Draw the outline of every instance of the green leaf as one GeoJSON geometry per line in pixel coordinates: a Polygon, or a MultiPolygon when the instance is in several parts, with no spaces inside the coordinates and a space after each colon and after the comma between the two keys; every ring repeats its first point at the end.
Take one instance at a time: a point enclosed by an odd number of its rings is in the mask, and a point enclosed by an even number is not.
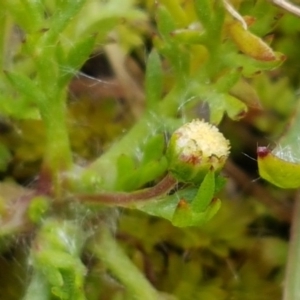
{"type": "Polygon", "coordinates": [[[5,0],[4,3],[5,8],[7,9],[14,19],[16,23],[20,25],[26,32],[33,32],[38,30],[42,28],[43,22],[44,8],[44,4],[40,1],[34,1],[26,0],[22,1],[16,0],[5,0]]]}
{"type": "Polygon", "coordinates": [[[209,221],[216,213],[219,209],[221,205],[221,203],[219,199],[213,199],[205,212],[196,212],[191,209],[190,205],[189,205],[185,202],[185,198],[180,202],[179,202],[175,212],[172,219],[172,224],[175,226],[180,227],[201,226],[209,221]]]}
{"type": "Polygon", "coordinates": [[[197,45],[204,43],[205,41],[204,37],[205,37],[204,33],[197,28],[195,29],[178,29],[172,32],[172,36],[176,42],[188,45],[199,44],[197,45]]]}
{"type": "Polygon", "coordinates": [[[25,12],[21,12],[24,18],[25,15],[28,18],[29,22],[28,24],[34,31],[41,30],[44,23],[45,7],[43,1],[39,0],[31,1],[33,0],[22,0],[21,3],[24,7],[23,9],[26,9],[26,14],[23,13],[25,12]]]}
{"type": "MultiPolygon", "coordinates": [[[[148,214],[169,220],[173,225],[178,227],[201,226],[207,222],[216,214],[221,205],[220,199],[213,198],[215,191],[215,177],[214,172],[209,172],[198,191],[197,188],[191,187],[177,192],[171,195],[145,202],[136,203],[133,207],[148,214]]],[[[216,183],[218,190],[223,181],[223,180],[216,178],[216,183]]]]}
{"type": "Polygon", "coordinates": [[[263,61],[273,61],[278,60],[274,52],[267,43],[266,43],[260,38],[253,34],[248,30],[243,27],[239,21],[233,21],[229,26],[229,33],[232,39],[235,43],[240,51],[256,60],[263,61]]]}
{"type": "Polygon", "coordinates": [[[121,23],[121,17],[113,15],[114,16],[108,16],[99,20],[97,20],[93,23],[86,27],[82,33],[83,36],[88,36],[92,34],[93,36],[96,32],[98,37],[98,42],[102,42],[106,37],[109,32],[116,26],[120,23],[121,23]]]}
{"type": "Polygon", "coordinates": [[[174,74],[178,76],[178,81],[179,79],[182,83],[187,80],[189,71],[190,64],[190,53],[188,49],[184,49],[180,44],[176,44],[173,41],[169,43],[162,43],[163,45],[160,49],[159,47],[160,52],[170,61],[173,68],[175,69],[171,71],[175,73],[174,74]]]}
{"type": "Polygon", "coordinates": [[[215,1],[214,6],[214,10],[212,22],[209,28],[208,28],[210,36],[211,36],[215,37],[209,39],[209,43],[211,47],[216,47],[220,42],[221,44],[222,30],[224,25],[225,15],[225,10],[224,6],[223,1],[215,1]]]}
{"type": "Polygon", "coordinates": [[[172,221],[176,208],[181,198],[182,199],[191,200],[196,194],[198,189],[194,188],[189,188],[184,190],[176,192],[177,193],[162,198],[158,198],[153,200],[142,203],[142,202],[136,204],[135,208],[136,208],[148,214],[166,219],[170,221],[172,221]]]}
{"type": "Polygon", "coordinates": [[[79,70],[84,62],[85,62],[91,53],[95,43],[96,37],[96,35],[91,35],[81,39],[78,43],[73,46],[68,55],[67,61],[66,62],[66,66],[69,67],[79,70]]]}
{"type": "Polygon", "coordinates": [[[145,185],[145,184],[154,180],[160,177],[166,172],[168,164],[166,159],[164,156],[162,159],[158,160],[151,161],[142,167],[139,171],[139,176],[137,177],[138,187],[145,185]]]}
{"type": "Polygon", "coordinates": [[[195,196],[191,202],[185,198],[181,198],[177,206],[172,219],[172,223],[176,226],[180,227],[193,226],[200,226],[210,220],[216,213],[219,210],[221,203],[219,199],[214,199],[215,189],[215,174],[213,171],[209,171],[206,175],[199,188],[195,196]]]}
{"type": "Polygon", "coordinates": [[[247,111],[247,106],[243,102],[231,95],[226,93],[220,93],[215,89],[213,85],[208,85],[198,84],[193,87],[193,93],[199,95],[202,99],[206,101],[210,107],[211,114],[210,117],[210,121],[215,124],[219,124],[225,112],[227,115],[234,120],[239,120],[247,111]]]}
{"type": "Polygon", "coordinates": [[[224,97],[224,104],[225,110],[230,118],[234,120],[238,120],[245,116],[246,113],[248,109],[246,105],[238,99],[233,96],[232,96],[229,94],[225,94],[224,97]]]}
{"type": "Polygon", "coordinates": [[[188,25],[188,19],[187,15],[185,11],[181,5],[180,1],[168,0],[162,0],[159,2],[166,6],[173,19],[174,20],[175,20],[179,27],[184,27],[188,25]]]}
{"type": "Polygon", "coordinates": [[[131,191],[141,187],[147,183],[152,181],[158,178],[164,174],[167,168],[167,162],[163,154],[165,146],[165,142],[163,134],[158,134],[153,136],[152,136],[145,140],[145,144],[141,146],[140,151],[144,154],[140,162],[136,161],[131,157],[127,155],[123,154],[118,157],[117,162],[117,168],[118,178],[116,186],[117,190],[127,191],[131,191]]]}
{"type": "Polygon", "coordinates": [[[219,124],[222,119],[225,112],[227,113],[230,118],[234,120],[238,120],[242,117],[244,116],[247,111],[247,106],[242,102],[238,99],[228,94],[221,94],[211,93],[208,97],[207,101],[210,107],[211,111],[210,121],[215,124],[219,124]]]}
{"type": "Polygon", "coordinates": [[[256,74],[262,71],[267,70],[272,70],[279,67],[285,60],[287,58],[281,53],[275,52],[275,57],[277,58],[272,61],[259,61],[245,55],[239,54],[233,55],[232,58],[232,64],[239,67],[242,67],[242,74],[246,77],[251,77],[256,74]]]}
{"type": "Polygon", "coordinates": [[[145,146],[143,148],[142,146],[143,155],[142,162],[143,164],[147,163],[151,161],[160,159],[163,155],[163,154],[165,147],[165,138],[163,134],[158,134],[154,136],[149,138],[146,142],[145,146]]]}
{"type": "Polygon", "coordinates": [[[240,79],[230,90],[230,94],[243,102],[249,107],[257,109],[261,109],[261,106],[260,99],[256,91],[246,80],[242,79],[240,79]]]}
{"type": "Polygon", "coordinates": [[[225,72],[223,71],[224,74],[220,77],[216,83],[216,87],[217,89],[220,93],[225,92],[226,92],[231,89],[230,88],[234,86],[241,76],[241,69],[237,68],[237,69],[226,70],[225,72]]]}
{"type": "Polygon", "coordinates": [[[227,181],[226,178],[225,178],[221,175],[215,175],[215,194],[222,190],[225,186],[227,181]]]}
{"type": "Polygon", "coordinates": [[[279,187],[284,188],[300,188],[300,163],[291,162],[281,159],[265,147],[258,147],[257,153],[258,155],[258,163],[259,173],[261,177],[273,184],[279,187]]]}
{"type": "Polygon", "coordinates": [[[275,185],[282,188],[300,188],[300,149],[299,145],[300,139],[300,102],[298,102],[297,110],[290,123],[287,129],[279,141],[276,147],[271,151],[264,147],[258,147],[257,154],[258,152],[258,164],[260,176],[275,185]]]}
{"type": "Polygon", "coordinates": [[[99,1],[97,8],[97,12],[95,13],[95,4],[85,6],[88,9],[83,11],[79,18],[79,25],[82,21],[82,27],[81,36],[89,36],[90,34],[94,35],[96,32],[98,37],[97,43],[102,43],[106,37],[108,33],[114,28],[116,28],[119,24],[123,24],[130,23],[131,19],[134,23],[139,21],[144,22],[147,17],[145,13],[140,9],[135,8],[132,4],[132,0],[121,1],[117,0],[110,1],[99,1]],[[91,20],[86,20],[85,17],[86,14],[92,16],[91,20]],[[120,9],[120,5],[122,5],[122,9],[120,9]]]}
{"type": "Polygon", "coordinates": [[[44,216],[50,205],[50,199],[46,197],[42,196],[38,196],[31,199],[30,204],[27,211],[29,219],[34,223],[37,223],[41,221],[44,216]]]}
{"type": "Polygon", "coordinates": [[[165,6],[164,6],[160,4],[157,7],[156,16],[157,20],[157,24],[160,35],[162,36],[164,40],[169,41],[171,37],[170,34],[176,29],[176,25],[175,21],[172,17],[172,16],[165,6]]]}
{"type": "Polygon", "coordinates": [[[163,75],[161,63],[159,55],[157,51],[156,50],[152,50],[148,58],[146,70],[145,87],[146,93],[146,97],[147,105],[148,109],[152,109],[156,107],[154,106],[160,101],[162,92],[163,84],[163,75]]]}
{"type": "Polygon", "coordinates": [[[124,176],[124,174],[132,172],[135,170],[135,164],[133,158],[125,154],[122,154],[118,157],[117,162],[117,167],[118,175],[120,176],[124,176]]]}
{"type": "Polygon", "coordinates": [[[96,35],[92,35],[85,38],[84,38],[72,47],[63,65],[64,69],[59,72],[63,75],[59,78],[59,83],[61,87],[64,87],[74,75],[81,67],[86,60],[87,60],[89,56],[92,52],[95,42],[96,38],[96,35]]]}
{"type": "Polygon", "coordinates": [[[191,204],[191,209],[195,212],[203,212],[206,210],[213,198],[215,190],[215,174],[213,171],[209,171],[204,178],[196,195],[191,204]]]}
{"type": "Polygon", "coordinates": [[[63,1],[57,1],[57,6],[55,11],[51,18],[51,23],[48,30],[40,41],[45,45],[40,46],[51,46],[56,43],[60,35],[65,28],[80,10],[87,0],[75,0],[77,1],[69,0],[65,0],[63,1]]]}
{"type": "Polygon", "coordinates": [[[27,76],[20,73],[9,72],[5,72],[7,78],[16,91],[27,98],[29,102],[37,103],[41,103],[43,100],[44,96],[42,92],[40,90],[35,81],[32,80],[27,76]]]}
{"type": "Polygon", "coordinates": [[[83,245],[85,241],[84,233],[77,221],[64,220],[46,219],[44,223],[37,233],[34,243],[39,247],[33,247],[31,254],[31,259],[34,269],[41,272],[45,277],[50,287],[51,293],[60,299],[69,300],[86,300],[83,285],[86,272],[86,268],[81,261],[80,257],[83,245]]]}
{"type": "Polygon", "coordinates": [[[159,160],[155,160],[151,161],[144,165],[137,168],[131,172],[129,170],[122,175],[118,181],[117,186],[118,190],[127,191],[131,191],[141,187],[150,182],[162,176],[166,172],[167,166],[167,162],[164,157],[159,160]]]}
{"type": "Polygon", "coordinates": [[[40,119],[40,114],[37,107],[25,97],[19,96],[21,97],[15,98],[11,98],[7,96],[1,95],[0,96],[0,112],[7,116],[18,119],[40,119]]]}
{"type": "Polygon", "coordinates": [[[158,43],[156,48],[165,56],[170,60],[172,66],[177,72],[177,74],[183,81],[185,73],[187,75],[189,71],[189,66],[190,52],[186,49],[183,48],[181,43],[173,38],[173,32],[177,29],[175,21],[170,13],[167,8],[162,5],[158,5],[157,10],[157,23],[159,33],[163,41],[162,42],[157,38],[158,43]]]}
{"type": "Polygon", "coordinates": [[[134,189],[135,187],[134,174],[136,167],[136,165],[132,157],[129,156],[125,154],[121,154],[118,158],[116,163],[117,167],[117,171],[118,177],[116,184],[116,190],[126,191],[130,191],[134,189]]]}
{"type": "Polygon", "coordinates": [[[195,9],[198,16],[200,20],[203,24],[206,27],[210,27],[212,19],[213,14],[212,5],[212,1],[208,0],[196,0],[195,3],[195,9]]]}

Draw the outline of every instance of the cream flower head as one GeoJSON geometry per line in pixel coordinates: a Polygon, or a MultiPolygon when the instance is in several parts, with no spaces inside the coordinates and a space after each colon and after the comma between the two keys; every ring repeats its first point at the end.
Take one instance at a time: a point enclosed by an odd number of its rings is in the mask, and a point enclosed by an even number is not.
{"type": "Polygon", "coordinates": [[[211,169],[218,172],[224,166],[225,162],[229,155],[230,146],[229,142],[218,129],[217,127],[202,120],[193,120],[192,122],[185,124],[174,132],[171,138],[168,146],[166,155],[169,162],[169,169],[177,179],[184,181],[201,182],[206,173],[211,169]]]}

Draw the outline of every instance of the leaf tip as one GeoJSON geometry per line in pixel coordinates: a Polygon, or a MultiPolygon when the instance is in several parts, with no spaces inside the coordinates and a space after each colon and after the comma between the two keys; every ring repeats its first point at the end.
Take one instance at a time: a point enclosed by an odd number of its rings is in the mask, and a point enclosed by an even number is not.
{"type": "Polygon", "coordinates": [[[178,201],[177,209],[188,209],[189,204],[188,203],[185,199],[180,199],[179,203],[178,201]]]}
{"type": "Polygon", "coordinates": [[[257,150],[257,154],[259,158],[265,158],[270,152],[270,150],[266,147],[258,147],[257,150]]]}

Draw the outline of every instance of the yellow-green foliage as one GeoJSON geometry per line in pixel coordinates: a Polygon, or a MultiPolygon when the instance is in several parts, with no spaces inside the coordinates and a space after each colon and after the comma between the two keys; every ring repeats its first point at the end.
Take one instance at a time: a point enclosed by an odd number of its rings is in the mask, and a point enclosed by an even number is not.
{"type": "MultiPolygon", "coordinates": [[[[4,0],[0,13],[0,248],[0,298],[34,300],[99,300],[170,300],[219,299],[254,300],[281,299],[284,266],[287,254],[285,223],[288,213],[271,197],[279,192],[251,181],[242,165],[235,174],[232,168],[242,152],[253,152],[259,139],[278,134],[294,110],[299,79],[298,36],[300,21],[296,17],[285,14],[266,0],[146,0],[75,0],[4,0]],[[167,144],[173,132],[185,123],[202,118],[220,128],[231,142],[231,158],[225,171],[232,176],[226,181],[218,168],[207,167],[198,182],[172,175],[166,153],[167,144]],[[84,73],[85,67],[98,59],[105,67],[92,66],[94,77],[84,73]]],[[[285,137],[293,147],[299,146],[290,135],[299,132],[296,125],[285,137]]],[[[282,198],[287,199],[289,195],[282,192],[282,198]]]]}

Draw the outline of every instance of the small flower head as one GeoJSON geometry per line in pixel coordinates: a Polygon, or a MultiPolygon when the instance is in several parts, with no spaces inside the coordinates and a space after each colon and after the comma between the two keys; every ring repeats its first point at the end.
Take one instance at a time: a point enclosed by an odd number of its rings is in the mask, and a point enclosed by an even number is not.
{"type": "Polygon", "coordinates": [[[184,125],[175,131],[171,137],[167,150],[166,156],[169,162],[169,169],[178,180],[185,182],[192,182],[197,183],[201,182],[207,172],[212,169],[217,172],[222,169],[229,154],[230,147],[229,142],[218,129],[218,128],[204,121],[198,120],[193,120],[193,121],[184,125]]]}

